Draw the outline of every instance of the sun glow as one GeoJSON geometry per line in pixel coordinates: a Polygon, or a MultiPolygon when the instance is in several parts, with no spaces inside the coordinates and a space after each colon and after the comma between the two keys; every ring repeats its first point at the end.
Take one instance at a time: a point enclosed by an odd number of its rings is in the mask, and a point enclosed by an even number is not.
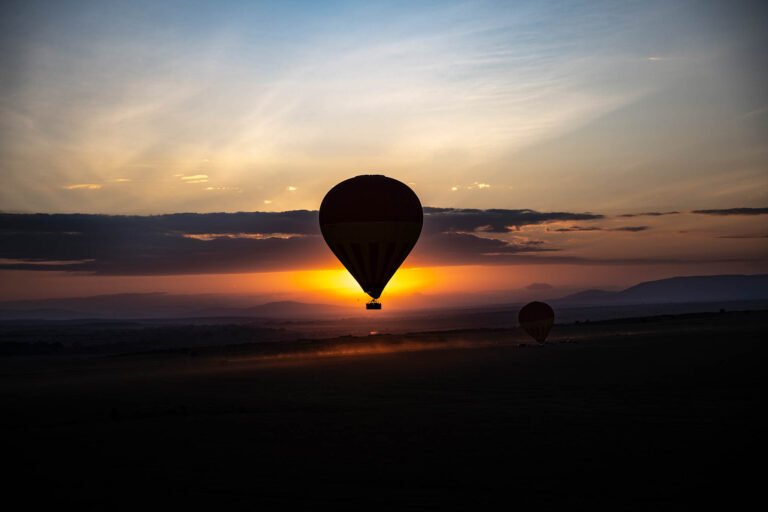
{"type": "MultiPolygon", "coordinates": [[[[292,273],[293,284],[297,288],[313,294],[319,293],[346,299],[351,297],[368,298],[360,286],[346,269],[338,269],[300,271],[292,273]]],[[[436,281],[436,276],[434,270],[430,268],[402,268],[397,271],[385,288],[382,298],[406,295],[419,292],[432,286],[436,281]]]]}

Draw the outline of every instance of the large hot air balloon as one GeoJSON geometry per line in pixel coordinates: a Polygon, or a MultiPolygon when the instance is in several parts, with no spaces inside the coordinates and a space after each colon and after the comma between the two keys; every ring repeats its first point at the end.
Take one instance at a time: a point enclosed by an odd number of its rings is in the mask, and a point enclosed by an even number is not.
{"type": "Polygon", "coordinates": [[[532,337],[538,342],[543,343],[546,339],[554,323],[554,311],[547,303],[533,301],[527,304],[519,311],[518,318],[521,327],[532,337]]]}
{"type": "Polygon", "coordinates": [[[373,300],[366,305],[367,309],[382,309],[378,300],[388,282],[406,258],[418,240],[423,222],[423,212],[421,204],[415,193],[406,185],[397,180],[380,175],[362,175],[343,181],[332,188],[323,199],[319,213],[320,228],[326,242],[332,251],[365,291],[373,300]]]}

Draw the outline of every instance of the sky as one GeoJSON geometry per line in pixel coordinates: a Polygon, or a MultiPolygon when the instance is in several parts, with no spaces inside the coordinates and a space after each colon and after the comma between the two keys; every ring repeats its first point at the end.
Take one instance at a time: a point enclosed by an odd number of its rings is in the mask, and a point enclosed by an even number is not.
{"type": "Polygon", "coordinates": [[[322,243],[316,227],[316,211],[326,191],[341,180],[360,174],[382,173],[409,184],[428,208],[424,235],[388,292],[403,301],[424,294],[487,294],[543,282],[559,288],[618,287],[672,275],[767,272],[768,245],[768,74],[766,8],[759,2],[676,1],[610,2],[531,1],[351,2],[182,2],[38,1],[3,2],[0,20],[0,276],[0,299],[156,290],[184,293],[262,293],[282,297],[345,300],[359,293],[322,243]]]}

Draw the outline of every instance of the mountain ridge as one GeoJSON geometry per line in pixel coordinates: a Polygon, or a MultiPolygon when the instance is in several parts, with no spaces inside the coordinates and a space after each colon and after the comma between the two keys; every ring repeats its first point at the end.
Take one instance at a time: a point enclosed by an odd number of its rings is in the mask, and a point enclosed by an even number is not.
{"type": "MultiPolygon", "coordinates": [[[[319,303],[307,303],[291,300],[263,301],[266,297],[232,296],[212,294],[190,295],[177,295],[160,292],[148,292],[47,299],[0,302],[0,320],[69,319],[103,319],[240,317],[258,319],[313,319],[325,317],[343,317],[353,311],[351,307],[319,303]]],[[[619,291],[589,289],[560,297],[544,299],[555,307],[610,306],[736,301],[768,299],[768,274],[740,275],[729,274],[705,276],[682,276],[642,282],[619,291]]],[[[484,310],[496,308],[509,308],[515,304],[508,303],[467,306],[471,309],[484,310]]],[[[416,308],[408,311],[414,313],[434,311],[428,308],[416,308]]]]}
{"type": "Polygon", "coordinates": [[[768,274],[728,274],[709,276],[678,276],[670,278],[642,282],[619,291],[609,291],[596,289],[579,292],[550,300],[553,304],[562,305],[622,305],[660,303],[705,302],[764,299],[768,298],[768,274]]]}

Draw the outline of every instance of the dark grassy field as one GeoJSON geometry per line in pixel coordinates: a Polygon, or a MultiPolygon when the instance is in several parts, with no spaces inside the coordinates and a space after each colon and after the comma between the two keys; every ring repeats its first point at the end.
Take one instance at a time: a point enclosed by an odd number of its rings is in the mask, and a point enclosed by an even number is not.
{"type": "Polygon", "coordinates": [[[487,508],[502,499],[507,508],[579,508],[596,503],[627,509],[680,509],[680,504],[743,503],[758,494],[762,473],[758,418],[762,411],[763,339],[768,331],[768,313],[755,311],[632,319],[555,327],[551,344],[518,346],[526,340],[518,330],[472,330],[297,342],[280,342],[118,355],[76,354],[7,356],[0,358],[0,429],[6,500],[21,496],[26,509],[43,503],[101,510],[196,506],[212,508],[286,509],[301,508],[412,509],[487,508]]]}

